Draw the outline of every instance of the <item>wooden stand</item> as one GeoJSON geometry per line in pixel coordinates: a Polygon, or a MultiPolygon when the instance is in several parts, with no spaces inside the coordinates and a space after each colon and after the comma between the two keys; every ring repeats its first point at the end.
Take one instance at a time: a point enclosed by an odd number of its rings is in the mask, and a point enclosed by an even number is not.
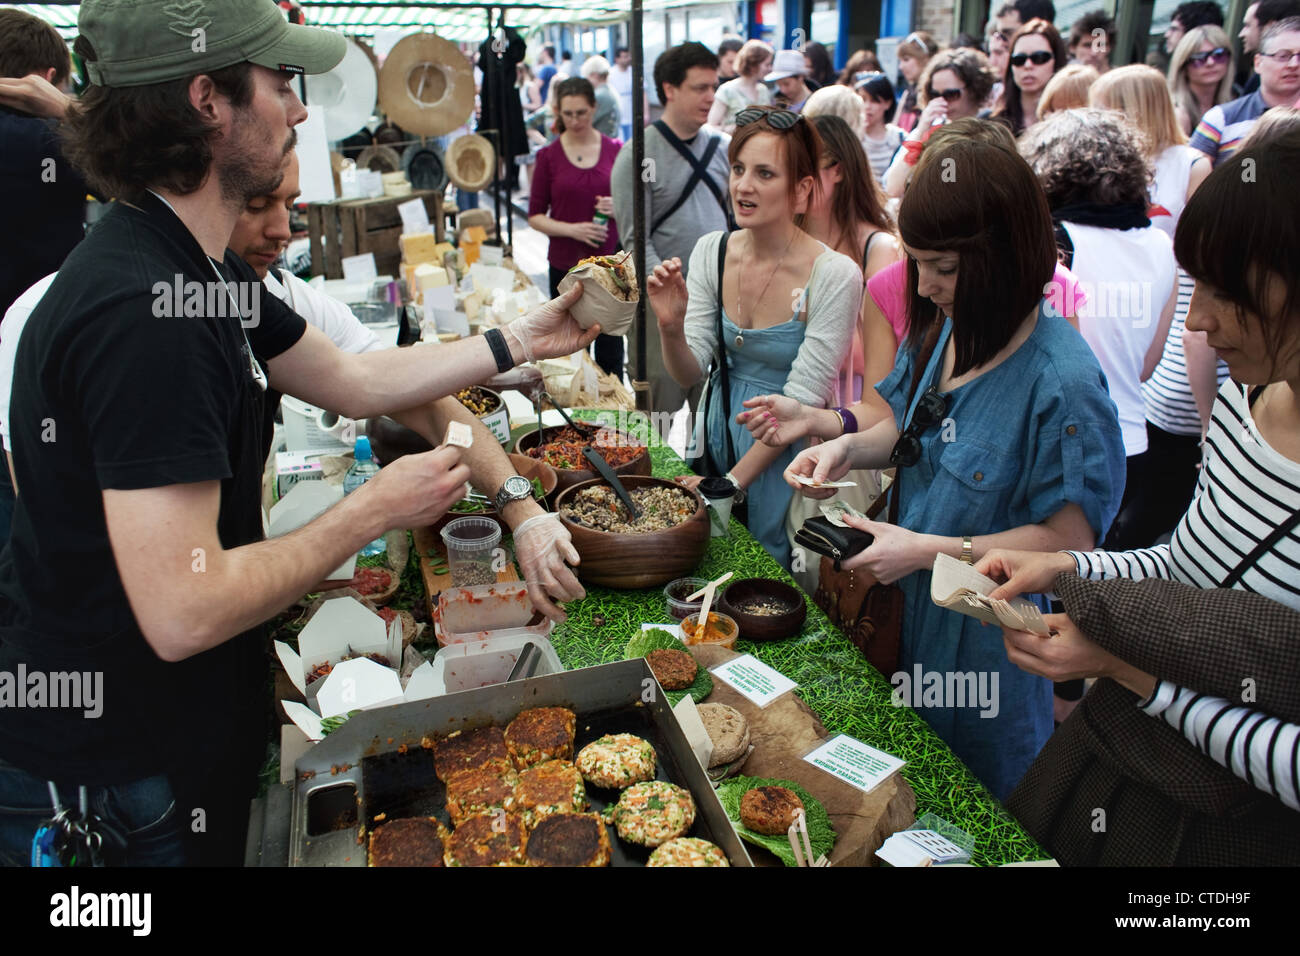
{"type": "MultiPolygon", "coordinates": [[[[897,773],[866,794],[802,759],[831,736],[806,704],[793,693],[784,695],[762,710],[720,680],[716,680],[707,702],[726,704],[741,712],[748,722],[754,751],[740,770],[746,776],[792,780],[802,786],[825,806],[838,836],[829,861],[836,866],[877,866],[874,853],[889,836],[915,822],[916,797],[909,783],[897,773]]],[[[701,666],[712,668],[739,655],[723,647],[696,646],[689,648],[701,666]]],[[[746,845],[756,865],[779,865],[775,857],[758,847],[746,845]]]]}
{"type": "Polygon", "coordinates": [[[401,257],[398,239],[404,230],[397,205],[419,198],[423,200],[437,241],[443,241],[446,233],[440,192],[431,190],[414,190],[409,196],[343,200],[308,204],[308,217],[312,274],[332,279],[343,278],[342,259],[373,252],[377,274],[399,278],[401,257]]]}

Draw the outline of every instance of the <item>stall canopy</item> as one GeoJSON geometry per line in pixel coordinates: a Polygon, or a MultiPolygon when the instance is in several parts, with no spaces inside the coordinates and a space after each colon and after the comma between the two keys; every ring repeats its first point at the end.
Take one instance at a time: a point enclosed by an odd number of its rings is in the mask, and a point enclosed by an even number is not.
{"type": "MultiPolygon", "coordinates": [[[[384,2],[380,0],[299,0],[309,24],[336,28],[353,35],[367,36],[383,30],[411,30],[423,27],[432,28],[444,38],[457,42],[479,42],[485,34],[485,9],[489,7],[507,10],[507,23],[517,28],[531,28],[555,23],[599,25],[629,20],[631,4],[626,0],[564,0],[563,4],[547,4],[531,0],[492,0],[483,3],[447,2],[384,2]]],[[[79,3],[16,4],[16,6],[53,24],[67,38],[75,37],[79,3]]],[[[642,8],[649,11],[688,4],[692,0],[646,0],[642,8]]]]}

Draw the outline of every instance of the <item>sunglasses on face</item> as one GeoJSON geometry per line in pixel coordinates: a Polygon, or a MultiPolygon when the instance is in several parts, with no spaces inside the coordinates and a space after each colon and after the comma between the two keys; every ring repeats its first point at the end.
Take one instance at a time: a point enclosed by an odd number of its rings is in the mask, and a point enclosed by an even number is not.
{"type": "Polygon", "coordinates": [[[919,461],[922,451],[920,437],[926,430],[943,421],[949,406],[949,396],[939,392],[936,386],[931,386],[921,397],[918,403],[911,422],[896,443],[890,454],[890,462],[897,467],[911,467],[919,461]]]}
{"type": "Polygon", "coordinates": [[[765,119],[769,127],[775,130],[782,131],[790,129],[799,121],[803,119],[802,115],[789,110],[781,109],[765,109],[750,107],[737,114],[736,119],[736,128],[742,127],[754,122],[765,119]]]}
{"type": "Polygon", "coordinates": [[[1054,59],[1054,54],[1049,51],[1036,51],[1032,53],[1018,53],[1011,56],[1010,59],[1011,64],[1016,67],[1023,67],[1027,62],[1031,62],[1035,65],[1043,65],[1054,59]]]}
{"type": "Polygon", "coordinates": [[[1187,61],[1190,65],[1197,66],[1203,66],[1209,64],[1217,65],[1225,62],[1229,59],[1230,51],[1226,48],[1222,47],[1218,47],[1210,51],[1200,52],[1189,56],[1187,61]]]}
{"type": "Polygon", "coordinates": [[[928,99],[941,98],[951,104],[960,100],[965,91],[964,89],[956,88],[951,88],[940,91],[933,89],[928,90],[928,99]]]}

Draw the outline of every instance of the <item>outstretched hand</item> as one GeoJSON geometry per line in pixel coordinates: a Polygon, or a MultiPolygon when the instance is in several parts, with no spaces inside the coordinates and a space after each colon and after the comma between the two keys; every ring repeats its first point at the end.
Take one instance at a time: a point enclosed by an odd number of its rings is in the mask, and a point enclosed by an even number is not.
{"type": "Polygon", "coordinates": [[[678,336],[683,334],[688,298],[686,283],[681,271],[681,260],[675,257],[664,261],[647,277],[647,291],[650,305],[656,316],[661,334],[665,336],[678,336]]]}
{"type": "Polygon", "coordinates": [[[518,341],[527,361],[534,362],[540,359],[564,357],[585,349],[600,334],[600,325],[596,324],[584,331],[568,311],[583,295],[583,282],[575,281],[574,286],[568,291],[552,299],[508,325],[505,330],[518,341]]]}

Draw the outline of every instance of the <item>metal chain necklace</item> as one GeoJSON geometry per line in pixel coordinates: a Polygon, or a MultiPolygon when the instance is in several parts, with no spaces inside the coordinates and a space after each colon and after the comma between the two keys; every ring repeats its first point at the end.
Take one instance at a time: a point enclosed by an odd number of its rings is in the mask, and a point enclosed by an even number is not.
{"type": "MultiPolygon", "coordinates": [[[[736,347],[741,349],[744,345],[744,328],[740,326],[742,320],[743,290],[745,286],[743,282],[743,264],[740,275],[740,284],[737,290],[737,312],[736,321],[739,331],[734,341],[736,347]]],[[[770,275],[755,301],[761,302],[771,282],[779,268],[779,263],[783,261],[798,233],[797,228],[792,231],[790,239],[778,260],[778,266],[770,275]]]]}

